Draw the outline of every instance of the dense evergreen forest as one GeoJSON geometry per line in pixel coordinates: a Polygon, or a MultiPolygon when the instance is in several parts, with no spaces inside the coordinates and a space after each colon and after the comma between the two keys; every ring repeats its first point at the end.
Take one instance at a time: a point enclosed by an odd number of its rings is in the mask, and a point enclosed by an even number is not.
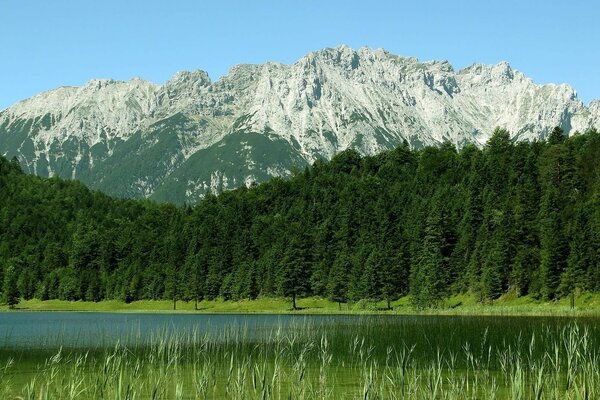
{"type": "Polygon", "coordinates": [[[557,127],[545,142],[513,143],[505,130],[497,129],[483,150],[469,144],[458,151],[451,143],[412,151],[406,144],[374,156],[363,157],[352,149],[338,154],[329,162],[318,161],[287,179],[274,179],[262,184],[206,197],[193,207],[114,198],[87,189],[82,183],[55,178],[45,179],[21,173],[18,161],[0,158],[0,278],[3,299],[10,304],[21,298],[83,300],[121,299],[128,302],[139,299],[237,299],[264,296],[324,296],[341,303],[363,299],[392,300],[409,293],[415,307],[436,307],[450,294],[470,291],[483,301],[494,299],[508,291],[549,300],[579,290],[600,291],[600,134],[593,130],[567,138],[557,127]]]}

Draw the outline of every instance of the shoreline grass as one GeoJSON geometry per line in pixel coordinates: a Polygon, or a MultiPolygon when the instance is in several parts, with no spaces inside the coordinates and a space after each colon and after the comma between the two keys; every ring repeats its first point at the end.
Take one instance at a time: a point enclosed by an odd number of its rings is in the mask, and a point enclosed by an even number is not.
{"type": "Polygon", "coordinates": [[[483,335],[475,342],[464,341],[462,345],[449,348],[434,346],[424,355],[410,341],[398,340],[391,345],[374,340],[369,329],[383,330],[383,336],[389,337],[394,327],[375,323],[355,331],[326,331],[305,323],[288,330],[274,329],[259,337],[248,336],[248,331],[222,330],[215,338],[196,331],[186,332],[166,331],[149,342],[129,346],[118,343],[97,353],[70,351],[59,347],[53,354],[32,362],[11,358],[0,358],[0,396],[7,399],[127,399],[144,398],[160,400],[175,399],[349,399],[448,399],[528,399],[557,398],[569,400],[598,398],[600,394],[600,377],[596,337],[574,323],[552,330],[538,330],[528,335],[511,335],[508,341],[490,341],[490,337],[483,335]]]}
{"type": "MultiPolygon", "coordinates": [[[[392,310],[387,310],[385,302],[371,302],[363,300],[355,303],[342,304],[341,310],[338,304],[319,297],[302,298],[297,301],[299,309],[294,311],[290,309],[290,302],[284,298],[262,298],[253,300],[226,301],[221,299],[200,301],[196,311],[194,302],[177,301],[177,310],[173,310],[172,300],[144,300],[127,303],[117,300],[108,300],[97,302],[50,300],[43,301],[35,299],[29,300],[21,300],[13,311],[19,312],[52,311],[93,312],[170,313],[226,314],[310,314],[337,315],[341,314],[358,315],[431,315],[484,316],[488,315],[521,316],[600,316],[600,294],[592,293],[581,293],[575,297],[575,308],[571,308],[568,298],[547,302],[538,301],[529,296],[516,297],[508,294],[492,302],[484,304],[478,302],[473,295],[467,294],[458,295],[448,298],[440,308],[433,309],[417,310],[411,306],[409,297],[403,297],[392,303],[392,310]]],[[[9,311],[8,306],[2,305],[0,311],[9,311]]]]}

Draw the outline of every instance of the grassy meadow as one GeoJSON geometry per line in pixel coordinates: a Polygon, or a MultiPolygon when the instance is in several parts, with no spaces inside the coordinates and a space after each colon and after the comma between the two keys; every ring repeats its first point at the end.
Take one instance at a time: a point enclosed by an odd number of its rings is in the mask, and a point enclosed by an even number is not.
{"type": "MultiPolygon", "coordinates": [[[[366,301],[362,300],[356,303],[339,304],[323,298],[315,297],[297,299],[298,310],[292,311],[289,300],[282,298],[261,298],[254,300],[226,301],[221,299],[200,301],[196,311],[194,302],[178,301],[176,310],[173,310],[173,302],[169,300],[144,300],[127,303],[117,300],[107,300],[98,302],[51,300],[41,301],[36,299],[28,300],[21,300],[14,310],[19,311],[53,311],[146,312],[210,313],[267,313],[282,314],[286,313],[305,314],[351,314],[448,315],[513,315],[600,316],[600,294],[586,292],[575,295],[575,308],[571,309],[569,297],[547,302],[538,300],[528,296],[515,297],[509,293],[492,302],[481,303],[471,294],[455,295],[446,299],[440,308],[419,310],[411,306],[410,297],[403,297],[391,303],[393,309],[388,311],[386,302],[366,301]]],[[[1,305],[0,310],[8,310],[7,306],[1,305]]]]}

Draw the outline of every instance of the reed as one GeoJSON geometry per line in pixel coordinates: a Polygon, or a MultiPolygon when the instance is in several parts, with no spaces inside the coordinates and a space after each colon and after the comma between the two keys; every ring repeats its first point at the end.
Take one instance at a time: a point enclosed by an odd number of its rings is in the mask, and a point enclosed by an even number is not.
{"type": "Polygon", "coordinates": [[[587,330],[574,323],[565,326],[559,332],[543,331],[526,336],[519,334],[510,342],[492,343],[486,332],[477,344],[465,343],[459,348],[437,346],[427,357],[416,353],[416,346],[401,339],[382,348],[363,332],[344,332],[325,330],[304,320],[291,328],[278,327],[259,335],[245,328],[227,329],[212,334],[202,333],[196,330],[176,331],[165,329],[154,333],[145,339],[141,336],[126,343],[116,342],[110,347],[91,349],[67,349],[60,347],[33,365],[24,359],[6,358],[6,348],[1,354],[5,358],[0,369],[0,397],[7,399],[108,399],[115,400],[154,399],[445,399],[600,399],[600,358],[587,330]]]}

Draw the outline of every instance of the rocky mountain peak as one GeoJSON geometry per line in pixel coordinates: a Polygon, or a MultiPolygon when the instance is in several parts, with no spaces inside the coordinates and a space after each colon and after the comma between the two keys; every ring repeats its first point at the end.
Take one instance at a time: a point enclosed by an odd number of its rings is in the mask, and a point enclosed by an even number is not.
{"type": "MultiPolygon", "coordinates": [[[[82,89],[87,90],[100,90],[116,83],[119,82],[113,79],[91,79],[84,84],[82,89]]],[[[120,81],[121,84],[123,82],[121,81],[120,81]]]]}
{"type": "Polygon", "coordinates": [[[469,76],[473,83],[484,85],[502,86],[509,84],[515,79],[520,80],[525,78],[520,72],[513,70],[509,63],[504,61],[494,65],[478,64],[474,64],[460,71],[459,74],[469,76]]]}
{"type": "Polygon", "coordinates": [[[206,71],[200,70],[196,70],[192,71],[180,71],[175,74],[172,78],[165,83],[165,86],[179,86],[183,85],[204,86],[209,86],[212,82],[210,77],[206,71]]]}
{"type": "Polygon", "coordinates": [[[219,191],[245,183],[288,174],[292,167],[330,157],[337,152],[352,147],[365,154],[372,154],[406,141],[415,148],[449,141],[459,146],[466,143],[485,144],[496,126],[506,127],[517,140],[533,140],[545,137],[555,125],[569,132],[582,131],[600,125],[600,100],[585,106],[569,85],[538,85],[504,61],[494,65],[476,64],[456,72],[448,61],[421,62],[413,57],[401,57],[380,49],[339,46],[309,53],[293,64],[271,62],[260,65],[244,64],[233,67],[227,75],[213,82],[205,71],[182,71],[160,86],[138,78],[127,81],[95,79],[80,87],[66,87],[42,93],[0,112],[0,153],[19,156],[26,170],[43,175],[57,175],[81,179],[92,186],[118,195],[152,197],[163,200],[192,201],[207,191],[219,191]]]}

